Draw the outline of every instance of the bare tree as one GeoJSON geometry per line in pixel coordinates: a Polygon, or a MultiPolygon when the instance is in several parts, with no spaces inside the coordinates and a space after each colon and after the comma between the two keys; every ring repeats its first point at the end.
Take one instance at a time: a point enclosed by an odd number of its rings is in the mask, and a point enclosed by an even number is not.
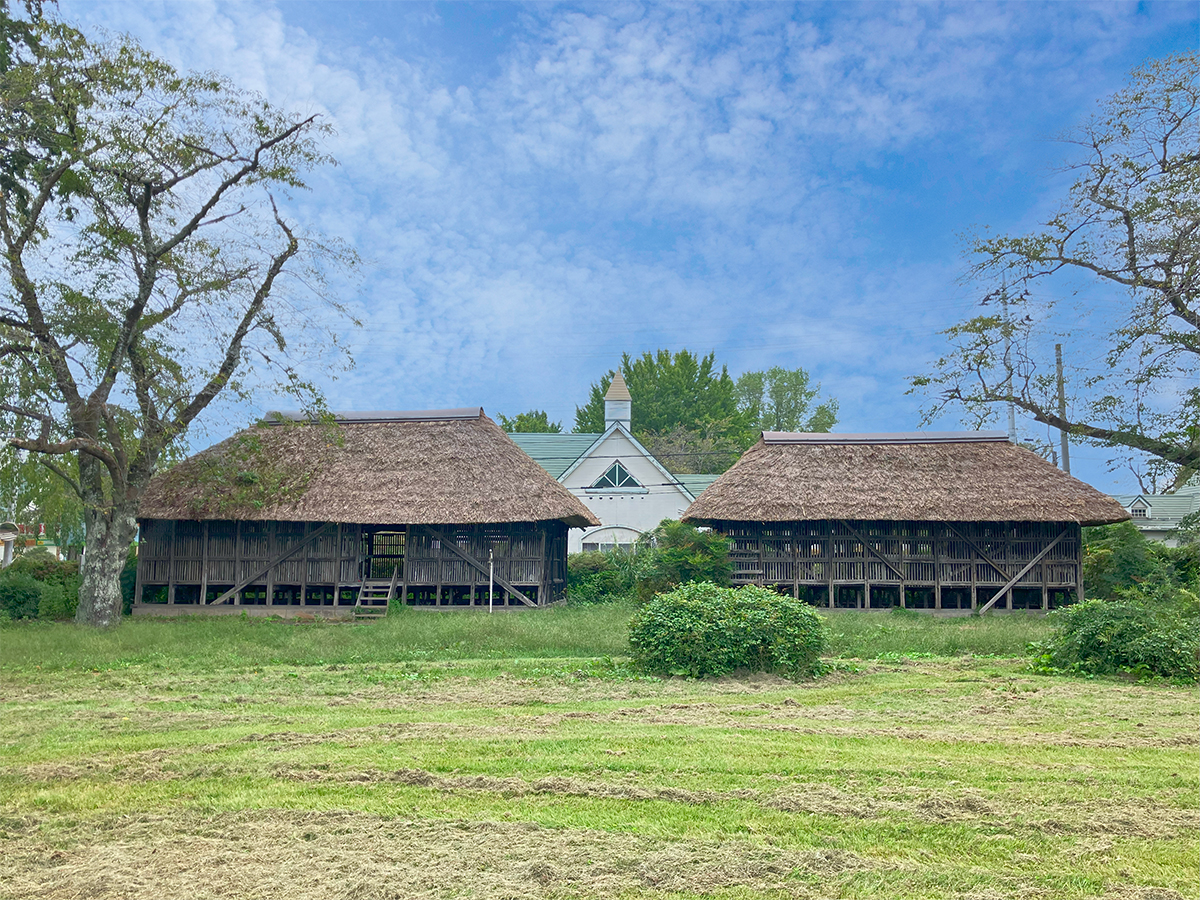
{"type": "Polygon", "coordinates": [[[925,413],[928,422],[950,405],[960,405],[977,421],[986,421],[1008,402],[1040,422],[1097,444],[1142,453],[1166,472],[1177,489],[1200,468],[1200,54],[1192,52],[1149,63],[1133,72],[1127,87],[1107,100],[1098,115],[1070,136],[1083,153],[1070,167],[1078,176],[1059,212],[1038,232],[1022,236],[983,237],[972,242],[973,277],[992,280],[991,311],[947,330],[953,349],[936,363],[934,373],[913,378],[914,387],[936,397],[925,413]],[[1078,334],[1083,323],[1056,320],[1053,305],[1037,296],[1078,275],[1110,294],[1125,297],[1123,309],[1106,311],[1116,323],[1104,337],[1107,350],[1102,369],[1075,381],[1073,411],[1059,415],[1049,330],[1078,334]],[[1008,314],[999,311],[1002,290],[1008,314]]]}

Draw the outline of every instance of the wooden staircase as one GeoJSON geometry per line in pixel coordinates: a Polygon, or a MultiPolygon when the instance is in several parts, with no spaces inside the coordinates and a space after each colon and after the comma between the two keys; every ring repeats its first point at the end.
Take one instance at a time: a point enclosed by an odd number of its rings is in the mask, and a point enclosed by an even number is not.
{"type": "Polygon", "coordinates": [[[395,595],[400,573],[400,565],[394,569],[390,582],[378,579],[366,579],[362,581],[354,609],[354,619],[372,619],[386,617],[391,602],[395,595]]]}

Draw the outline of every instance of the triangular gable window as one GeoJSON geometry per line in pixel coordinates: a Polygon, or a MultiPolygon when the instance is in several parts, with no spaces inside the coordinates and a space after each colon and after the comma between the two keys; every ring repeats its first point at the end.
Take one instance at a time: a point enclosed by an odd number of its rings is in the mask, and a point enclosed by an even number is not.
{"type": "Polygon", "coordinates": [[[596,488],[616,488],[641,487],[636,480],[625,468],[620,462],[615,462],[591,487],[596,488]]]}

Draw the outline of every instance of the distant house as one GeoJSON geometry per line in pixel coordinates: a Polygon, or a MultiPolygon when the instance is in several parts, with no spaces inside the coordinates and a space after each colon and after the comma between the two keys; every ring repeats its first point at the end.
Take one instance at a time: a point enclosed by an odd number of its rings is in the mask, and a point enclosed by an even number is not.
{"type": "Polygon", "coordinates": [[[1193,478],[1191,482],[1172,494],[1118,494],[1112,495],[1128,512],[1133,523],[1147,539],[1160,541],[1169,546],[1177,546],[1177,539],[1174,534],[1185,516],[1200,511],[1200,478],[1193,478]]]}
{"type": "Polygon", "coordinates": [[[672,475],[631,433],[632,399],[622,375],[618,371],[605,397],[605,431],[601,434],[561,433],[511,433],[513,441],[572,493],[599,519],[602,525],[569,533],[569,553],[631,547],[643,533],[655,527],[664,519],[678,519],[689,504],[716,479],[716,475],[672,475]]]}
{"type": "Polygon", "coordinates": [[[787,591],[820,607],[862,609],[901,607],[931,610],[1052,609],[1082,597],[1081,526],[1123,522],[1128,515],[1117,502],[1008,440],[1003,432],[888,434],[801,434],[764,432],[762,439],[688,508],[683,520],[710,526],[730,537],[734,584],[761,584],[787,591]]]}

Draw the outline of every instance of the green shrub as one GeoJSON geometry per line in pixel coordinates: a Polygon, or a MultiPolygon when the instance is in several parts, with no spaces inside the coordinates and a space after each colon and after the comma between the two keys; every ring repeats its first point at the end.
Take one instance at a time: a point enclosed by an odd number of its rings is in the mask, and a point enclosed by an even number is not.
{"type": "Polygon", "coordinates": [[[135,594],[137,566],[137,555],[131,551],[128,556],[125,564],[119,577],[122,595],[122,615],[131,615],[135,594]]]}
{"type": "Polygon", "coordinates": [[[568,557],[568,580],[567,593],[569,602],[588,603],[629,600],[634,595],[634,581],[627,557],[633,555],[624,551],[591,552],[573,554],[568,557]]]}
{"type": "Polygon", "coordinates": [[[693,582],[709,582],[721,586],[729,585],[732,567],[729,557],[729,540],[723,535],[674,520],[664,520],[639,542],[638,556],[640,564],[636,573],[638,599],[644,602],[656,595],[682,584],[693,582]]]}
{"type": "Polygon", "coordinates": [[[698,677],[723,675],[738,670],[773,672],[793,678],[817,674],[820,670],[819,657],[825,645],[826,635],[822,620],[808,604],[753,585],[731,590],[709,582],[686,584],[654,598],[636,613],[630,623],[630,644],[635,662],[645,671],[698,677]]]}
{"type": "Polygon", "coordinates": [[[0,575],[0,612],[11,618],[34,618],[38,616],[43,584],[26,572],[16,571],[11,566],[0,575]]]}
{"type": "Polygon", "coordinates": [[[77,593],[72,600],[62,585],[50,583],[40,583],[40,597],[37,609],[37,615],[38,619],[59,620],[70,619],[74,617],[78,601],[77,593]]]}
{"type": "Polygon", "coordinates": [[[1200,673],[1200,598],[1186,589],[1164,586],[1152,592],[1138,588],[1126,590],[1115,600],[1090,600],[1052,613],[1050,619],[1054,629],[1050,638],[1030,645],[1035,670],[1045,673],[1062,673],[1087,675],[1129,673],[1141,676],[1152,675],[1195,681],[1200,673]]]}
{"type": "Polygon", "coordinates": [[[5,575],[22,575],[31,577],[49,592],[44,614],[40,600],[30,616],[58,619],[72,617],[77,606],[81,580],[79,562],[59,560],[43,549],[35,549],[17,556],[5,571],[5,575]]]}

